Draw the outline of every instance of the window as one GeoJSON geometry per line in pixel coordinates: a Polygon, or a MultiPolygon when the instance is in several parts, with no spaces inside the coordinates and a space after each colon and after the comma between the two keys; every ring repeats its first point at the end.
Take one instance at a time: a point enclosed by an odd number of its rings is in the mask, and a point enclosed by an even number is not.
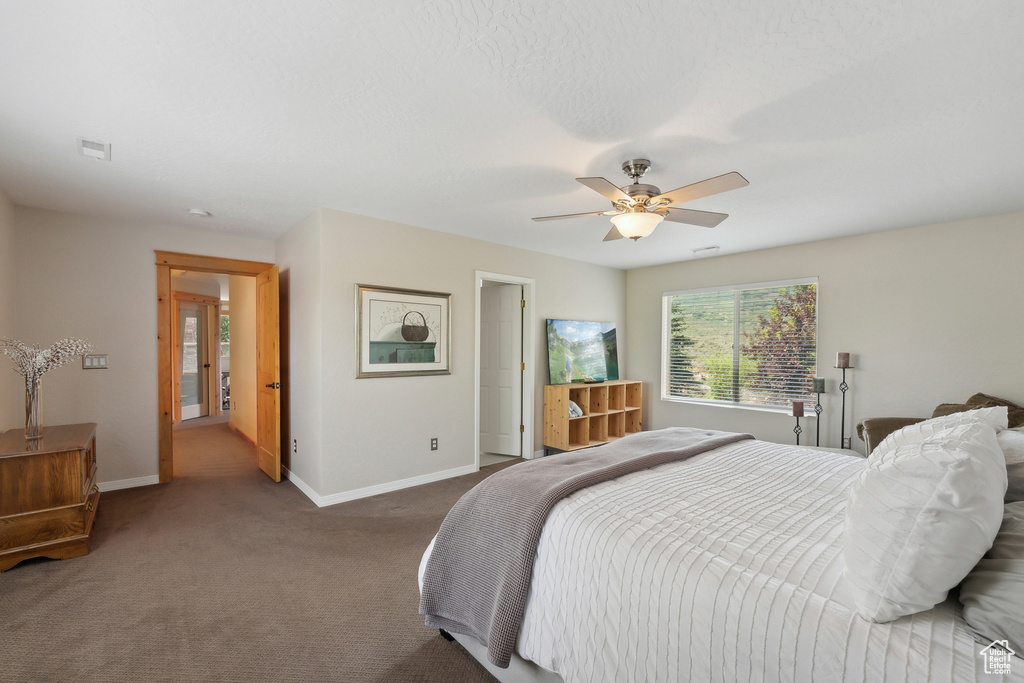
{"type": "Polygon", "coordinates": [[[229,313],[227,313],[222,306],[222,312],[220,316],[220,353],[221,357],[230,357],[230,320],[229,313]]]}
{"type": "Polygon", "coordinates": [[[817,278],[665,293],[663,299],[662,399],[788,408],[794,400],[812,401],[813,379],[816,373],[816,330],[817,278]]]}

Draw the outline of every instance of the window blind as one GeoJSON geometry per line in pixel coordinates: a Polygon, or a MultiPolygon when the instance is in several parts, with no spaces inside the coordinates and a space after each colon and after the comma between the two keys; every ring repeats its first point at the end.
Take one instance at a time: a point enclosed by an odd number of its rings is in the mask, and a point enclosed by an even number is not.
{"type": "Polygon", "coordinates": [[[811,401],[816,365],[817,280],[800,280],[668,293],[663,295],[663,398],[761,406],[789,407],[793,401],[811,401]]]}

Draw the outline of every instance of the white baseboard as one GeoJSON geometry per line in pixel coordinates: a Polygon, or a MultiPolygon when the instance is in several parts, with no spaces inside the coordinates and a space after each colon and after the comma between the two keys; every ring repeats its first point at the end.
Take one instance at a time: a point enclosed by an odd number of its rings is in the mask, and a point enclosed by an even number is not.
{"type": "Polygon", "coordinates": [[[317,502],[319,495],[307,484],[300,478],[283,465],[281,466],[282,478],[286,479],[292,483],[313,502],[320,506],[317,502]]]}
{"type": "Polygon", "coordinates": [[[539,449],[541,450],[534,451],[533,456],[534,459],[541,458],[545,457],[545,449],[539,449]]]}
{"type": "Polygon", "coordinates": [[[104,492],[137,487],[153,485],[159,483],[159,475],[152,475],[148,476],[107,482],[102,482],[98,484],[99,491],[104,492]]]}
{"type": "Polygon", "coordinates": [[[282,467],[282,474],[319,507],[323,507],[380,494],[473,473],[479,470],[473,465],[468,465],[461,467],[382,484],[325,496],[319,495],[308,485],[286,468],[282,467]]]}
{"type": "MultiPolygon", "coordinates": [[[[471,465],[406,479],[321,497],[307,484],[302,479],[286,468],[282,466],[282,474],[319,507],[327,506],[442,480],[476,472],[477,468],[471,465]]],[[[99,483],[98,489],[103,492],[160,484],[158,474],[149,476],[99,483]]],[[[535,457],[541,457],[544,451],[537,451],[535,457]]]]}

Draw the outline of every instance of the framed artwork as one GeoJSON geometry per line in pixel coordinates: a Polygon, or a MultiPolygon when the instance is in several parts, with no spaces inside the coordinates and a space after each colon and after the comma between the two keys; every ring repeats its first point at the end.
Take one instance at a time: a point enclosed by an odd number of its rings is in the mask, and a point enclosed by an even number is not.
{"type": "Polygon", "coordinates": [[[451,294],[357,284],[356,319],[357,341],[357,378],[450,374],[451,349],[450,344],[451,324],[449,312],[451,294]]]}

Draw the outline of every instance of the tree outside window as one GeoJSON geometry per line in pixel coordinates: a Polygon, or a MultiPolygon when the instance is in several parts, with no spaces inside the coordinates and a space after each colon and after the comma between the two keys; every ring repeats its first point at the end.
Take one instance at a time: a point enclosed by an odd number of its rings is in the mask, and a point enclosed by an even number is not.
{"type": "Polygon", "coordinates": [[[230,357],[230,316],[226,314],[221,314],[220,319],[220,355],[223,357],[230,357]]]}

